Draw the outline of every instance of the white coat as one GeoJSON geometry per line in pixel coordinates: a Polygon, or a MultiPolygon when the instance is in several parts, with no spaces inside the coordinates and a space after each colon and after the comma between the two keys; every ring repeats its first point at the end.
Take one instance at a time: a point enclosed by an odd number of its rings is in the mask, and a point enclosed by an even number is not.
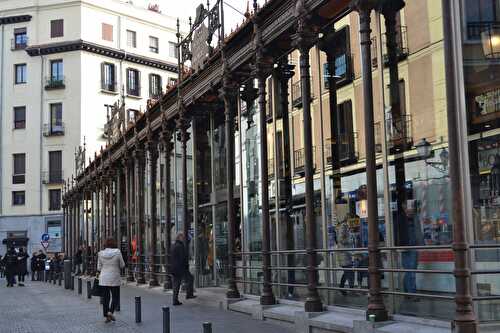
{"type": "Polygon", "coordinates": [[[97,269],[100,273],[99,278],[99,286],[120,286],[121,282],[121,269],[125,267],[125,264],[120,250],[115,248],[106,248],[98,253],[98,260],[97,269]]]}

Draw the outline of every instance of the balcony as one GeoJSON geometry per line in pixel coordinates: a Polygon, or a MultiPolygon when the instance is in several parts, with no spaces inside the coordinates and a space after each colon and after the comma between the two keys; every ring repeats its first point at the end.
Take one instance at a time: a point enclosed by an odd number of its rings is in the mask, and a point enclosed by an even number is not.
{"type": "Polygon", "coordinates": [[[61,170],[53,170],[51,171],[46,171],[42,173],[42,183],[45,184],[61,184],[64,182],[63,171],[61,170]]]}
{"type": "Polygon", "coordinates": [[[46,78],[46,82],[45,87],[46,90],[51,90],[64,89],[65,87],[65,77],[63,76],[53,76],[46,78]]]}
{"type": "Polygon", "coordinates": [[[11,50],[14,51],[19,50],[23,50],[27,48],[28,46],[28,38],[26,37],[18,37],[20,38],[15,38],[11,39],[11,50]]]}
{"type": "Polygon", "coordinates": [[[103,80],[101,82],[101,89],[103,92],[114,93],[118,93],[117,84],[116,82],[107,82],[103,80]]]}
{"type": "Polygon", "coordinates": [[[486,31],[488,31],[491,27],[500,25],[500,21],[484,21],[480,22],[468,22],[467,25],[467,39],[470,40],[481,40],[481,34],[486,31]]]}
{"type": "MultiPolygon", "coordinates": [[[[407,35],[407,30],[406,26],[397,26],[396,29],[397,58],[399,62],[407,58],[409,54],[407,35]]],[[[371,47],[372,63],[373,68],[378,66],[378,56],[379,54],[377,45],[377,40],[376,36],[371,38],[372,43],[371,47]]],[[[387,36],[385,32],[382,37],[383,62],[384,66],[387,66],[389,61],[387,51],[387,36]]]]}
{"type": "Polygon", "coordinates": [[[47,123],[49,124],[44,124],[43,134],[45,137],[56,136],[63,136],[65,133],[65,124],[61,122],[56,123],[58,124],[53,124],[47,123]]]}
{"type": "MultiPolygon", "coordinates": [[[[351,132],[349,133],[343,133],[338,136],[338,146],[339,153],[338,161],[340,164],[340,166],[345,166],[357,162],[359,157],[356,151],[355,146],[356,141],[358,137],[358,132],[351,132]]],[[[333,160],[332,151],[332,145],[335,145],[337,142],[334,137],[335,140],[327,139],[325,143],[325,151],[326,161],[328,165],[332,165],[333,160]]]]}
{"type": "MultiPolygon", "coordinates": [[[[296,175],[301,175],[301,176],[305,174],[305,152],[304,148],[300,148],[302,149],[294,150],[294,170],[296,175]]],[[[316,168],[316,147],[312,145],[313,159],[313,172],[316,168]]]]}
{"type": "MultiPolygon", "coordinates": [[[[386,127],[387,149],[390,154],[399,153],[409,149],[413,146],[413,140],[411,130],[412,128],[410,115],[403,115],[396,118],[389,116],[386,120],[386,127]]],[[[382,140],[383,136],[381,122],[375,123],[376,149],[378,153],[382,153],[382,140]]]]}
{"type": "MultiPolygon", "coordinates": [[[[334,77],[337,88],[338,88],[353,81],[354,75],[353,69],[352,54],[341,54],[336,57],[335,64],[335,70],[334,77]]],[[[329,78],[330,74],[326,66],[324,77],[324,89],[329,89],[329,78]]]]}

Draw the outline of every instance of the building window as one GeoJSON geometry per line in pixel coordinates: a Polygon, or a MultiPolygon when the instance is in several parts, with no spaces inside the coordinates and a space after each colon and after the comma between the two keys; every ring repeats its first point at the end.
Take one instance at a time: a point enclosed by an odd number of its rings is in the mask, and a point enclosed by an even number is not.
{"type": "Polygon", "coordinates": [[[14,129],[24,129],[26,126],[26,107],[24,106],[17,106],[19,107],[14,107],[14,129]]]}
{"type": "Polygon", "coordinates": [[[138,70],[129,68],[128,70],[127,68],[127,94],[133,96],[140,96],[140,73],[138,70]]]}
{"type": "Polygon", "coordinates": [[[46,81],[46,85],[45,87],[47,90],[64,88],[65,87],[64,83],[63,66],[63,61],[62,59],[59,59],[55,60],[51,60],[50,63],[50,75],[46,81]]]}
{"type": "Polygon", "coordinates": [[[150,97],[153,98],[158,98],[161,96],[162,90],[162,80],[160,75],[154,74],[150,74],[149,77],[149,87],[150,97]]]}
{"type": "Polygon", "coordinates": [[[106,62],[101,64],[101,89],[107,91],[115,92],[116,90],[115,69],[115,65],[111,63],[106,63],[106,62]]]}
{"type": "Polygon", "coordinates": [[[136,32],[131,30],[127,30],[127,46],[131,48],[135,48],[137,47],[136,32]]]}
{"type": "Polygon", "coordinates": [[[25,154],[23,153],[19,153],[21,154],[13,154],[13,184],[23,184],[25,183],[26,161],[25,154]]]}
{"type": "Polygon", "coordinates": [[[102,38],[103,40],[112,42],[113,40],[113,26],[109,24],[103,23],[102,24],[102,38]]]}
{"type": "Polygon", "coordinates": [[[27,36],[27,29],[25,28],[16,28],[15,27],[14,32],[13,49],[17,50],[26,48],[28,39],[27,36]]]}
{"type": "Polygon", "coordinates": [[[150,52],[157,53],[159,53],[159,39],[156,37],[151,36],[149,37],[150,45],[150,52]]]}
{"type": "Polygon", "coordinates": [[[50,211],[59,210],[61,209],[61,190],[59,189],[50,189],[49,192],[49,209],[50,211]]]}
{"type": "Polygon", "coordinates": [[[64,131],[62,119],[62,103],[52,103],[54,104],[50,104],[50,119],[49,130],[51,135],[59,135],[64,133],[64,131]]]}
{"type": "Polygon", "coordinates": [[[172,87],[176,85],[177,83],[177,79],[175,78],[169,78],[169,80],[168,87],[172,87]]]}
{"type": "Polygon", "coordinates": [[[329,89],[329,80],[332,75],[337,85],[341,85],[345,83],[351,82],[352,79],[350,47],[349,27],[345,27],[334,34],[335,45],[333,57],[334,57],[333,65],[333,71],[327,62],[323,66],[323,75],[325,89],[329,89]]]}
{"type": "Polygon", "coordinates": [[[27,81],[27,65],[25,64],[16,64],[15,67],[15,84],[25,84],[27,81]]]}
{"type": "Polygon", "coordinates": [[[62,183],[62,151],[50,151],[49,154],[49,175],[48,184],[62,183]]]}
{"type": "Polygon", "coordinates": [[[467,37],[471,40],[479,40],[484,32],[487,32],[492,26],[500,24],[500,3],[496,0],[465,0],[465,10],[467,26],[467,37]]]}
{"type": "Polygon", "coordinates": [[[63,37],[64,35],[64,21],[63,19],[60,19],[56,20],[52,20],[51,23],[51,38],[63,37]]]}
{"type": "Polygon", "coordinates": [[[176,43],[170,42],[169,43],[169,57],[173,58],[177,58],[178,56],[177,46],[176,43]]]}
{"type": "Polygon", "coordinates": [[[21,205],[25,205],[25,191],[13,191],[12,194],[12,205],[17,206],[21,205]]]}

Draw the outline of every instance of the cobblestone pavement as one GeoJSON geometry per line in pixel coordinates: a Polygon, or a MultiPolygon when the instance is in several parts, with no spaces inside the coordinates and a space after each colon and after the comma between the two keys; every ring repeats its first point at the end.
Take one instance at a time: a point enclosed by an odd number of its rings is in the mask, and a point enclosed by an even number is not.
{"type": "MultiPolygon", "coordinates": [[[[113,323],[104,323],[98,299],[87,300],[76,295],[74,291],[69,291],[57,286],[40,282],[28,282],[25,287],[6,288],[3,280],[0,286],[0,333],[41,333],[120,332],[162,332],[162,305],[171,305],[171,296],[154,293],[136,288],[122,287],[121,296],[121,312],[116,314],[117,321],[113,323]],[[134,308],[134,296],[142,296],[142,324],[135,324],[134,308]]],[[[202,323],[208,321],[213,322],[213,333],[292,333],[293,331],[279,325],[251,319],[249,316],[188,302],[179,307],[171,307],[172,333],[181,333],[202,332],[202,323]]]]}

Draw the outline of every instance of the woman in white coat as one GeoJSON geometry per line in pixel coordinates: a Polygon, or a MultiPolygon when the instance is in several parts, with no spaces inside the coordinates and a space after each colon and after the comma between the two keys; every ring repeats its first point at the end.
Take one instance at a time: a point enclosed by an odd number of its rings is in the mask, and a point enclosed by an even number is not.
{"type": "Polygon", "coordinates": [[[117,248],[117,244],[115,240],[110,238],[105,241],[105,249],[98,253],[98,260],[97,269],[99,272],[99,284],[103,291],[103,314],[106,319],[106,322],[115,321],[114,312],[118,304],[119,290],[121,282],[121,271],[125,266],[121,251],[117,248]]]}

